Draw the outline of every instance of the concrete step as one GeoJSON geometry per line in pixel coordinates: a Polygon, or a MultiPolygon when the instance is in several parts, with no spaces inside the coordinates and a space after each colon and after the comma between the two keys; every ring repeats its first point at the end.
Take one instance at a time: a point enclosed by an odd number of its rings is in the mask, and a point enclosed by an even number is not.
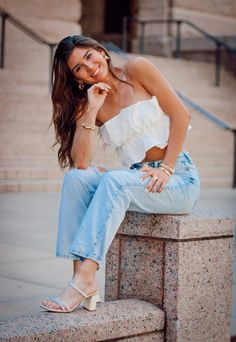
{"type": "Polygon", "coordinates": [[[29,122],[34,123],[34,125],[43,123],[44,125],[49,126],[50,123],[52,118],[52,107],[50,103],[39,105],[37,106],[36,104],[32,105],[30,103],[25,105],[25,110],[23,110],[24,108],[24,104],[17,106],[17,104],[11,106],[11,107],[4,111],[4,116],[0,116],[0,126],[3,123],[13,122],[18,123],[24,123],[25,125],[29,122]],[[15,111],[14,109],[15,106],[15,111]]]}
{"type": "Polygon", "coordinates": [[[49,72],[44,74],[39,75],[35,74],[31,74],[30,79],[25,78],[24,75],[25,71],[23,70],[15,74],[13,70],[1,69],[0,74],[0,82],[3,86],[0,89],[0,93],[7,94],[12,93],[25,94],[29,94],[33,95],[37,94],[48,95],[49,93],[49,72]]]}
{"type": "Polygon", "coordinates": [[[211,167],[211,168],[219,166],[219,165],[224,166],[227,168],[232,166],[233,164],[233,156],[230,154],[225,155],[224,159],[224,163],[223,164],[220,158],[219,160],[219,156],[218,154],[214,155],[211,154],[207,155],[208,154],[204,155],[190,152],[191,156],[192,157],[195,164],[202,167],[207,166],[211,167]]]}
{"type": "Polygon", "coordinates": [[[213,167],[204,165],[198,165],[198,168],[200,176],[207,177],[211,177],[209,176],[216,177],[232,177],[233,173],[233,165],[231,166],[217,166],[213,167]]]}
{"type": "Polygon", "coordinates": [[[7,153],[0,153],[0,166],[3,167],[26,167],[26,166],[34,168],[35,167],[41,167],[46,165],[48,167],[53,167],[58,168],[57,155],[57,151],[55,148],[55,151],[48,150],[47,153],[37,153],[27,154],[19,153],[19,150],[17,154],[7,153]]]}
{"type": "Polygon", "coordinates": [[[26,122],[19,121],[19,122],[12,121],[6,122],[2,122],[0,127],[1,137],[4,137],[4,133],[14,134],[18,132],[23,132],[21,133],[28,132],[29,134],[40,133],[45,134],[45,132],[49,132],[50,134],[54,133],[53,131],[53,127],[51,127],[48,131],[48,127],[50,122],[51,117],[49,115],[48,119],[48,123],[46,122],[38,122],[36,125],[35,122],[30,121],[26,122]]]}
{"type": "MultiPolygon", "coordinates": [[[[29,142],[23,142],[19,145],[18,141],[15,144],[9,145],[7,143],[2,146],[0,146],[0,154],[4,153],[9,155],[12,153],[16,155],[21,153],[27,155],[25,154],[29,154],[33,155],[35,151],[36,152],[35,156],[44,154],[49,155],[54,153],[50,150],[51,145],[52,145],[50,141],[49,140],[47,145],[44,141],[39,139],[32,142],[33,146],[32,144],[31,146],[29,142]]],[[[47,138],[46,136],[45,139],[47,138]]]]}
{"type": "MultiPolygon", "coordinates": [[[[79,11],[76,13],[74,13],[74,20],[72,21],[68,18],[65,20],[61,20],[61,18],[49,18],[43,17],[38,18],[32,15],[28,16],[24,14],[19,17],[25,24],[34,31],[41,37],[48,42],[52,43],[56,43],[63,38],[69,35],[76,34],[81,34],[81,28],[79,24],[79,11]]],[[[36,42],[30,37],[29,37],[15,27],[11,23],[7,23],[7,30],[6,28],[7,36],[12,39],[6,39],[6,43],[19,43],[19,38],[21,38],[24,45],[25,45],[27,41],[29,45],[35,43],[39,46],[41,45],[36,42]]],[[[60,0],[60,4],[56,7],[60,7],[62,2],[60,0]]],[[[67,5],[70,7],[71,3],[67,5]]]]}
{"type": "Polygon", "coordinates": [[[1,111],[5,114],[0,116],[0,122],[2,127],[2,123],[13,122],[21,122],[25,124],[27,122],[35,122],[39,123],[44,122],[47,124],[50,122],[52,115],[52,106],[51,102],[50,95],[45,94],[45,96],[41,95],[41,96],[37,95],[31,96],[24,94],[19,94],[15,93],[6,95],[7,94],[0,94],[1,111]]]}
{"type": "Polygon", "coordinates": [[[85,342],[92,341],[131,340],[142,341],[163,341],[164,337],[164,322],[165,316],[164,311],[160,309],[155,305],[146,301],[135,299],[120,299],[122,300],[110,301],[102,303],[98,303],[96,311],[89,312],[83,308],[76,310],[69,315],[61,314],[56,315],[43,312],[10,318],[1,322],[2,327],[0,337],[1,340],[14,342],[22,340],[55,341],[57,340],[74,342],[77,341],[85,342]]]}
{"type": "Polygon", "coordinates": [[[50,50],[48,46],[31,40],[27,35],[26,39],[21,32],[14,32],[17,36],[17,42],[10,41],[10,37],[8,42],[6,39],[5,57],[4,64],[4,69],[17,71],[24,70],[27,75],[25,76],[30,77],[31,72],[36,73],[40,76],[40,72],[44,75],[48,73],[49,69],[50,55],[50,50]],[[17,59],[16,56],[16,51],[17,53],[17,59]],[[25,43],[22,42],[25,41],[25,43]]]}
{"type": "Polygon", "coordinates": [[[201,186],[206,187],[232,187],[232,177],[221,177],[203,176],[200,178],[201,186]]]}
{"type": "Polygon", "coordinates": [[[0,192],[22,192],[41,191],[60,191],[62,183],[62,179],[26,179],[9,179],[7,180],[0,180],[0,192]]]}
{"type": "Polygon", "coordinates": [[[52,167],[50,168],[46,166],[42,167],[27,167],[29,168],[23,167],[18,167],[20,166],[16,167],[0,167],[0,179],[3,180],[26,179],[37,179],[35,180],[45,179],[49,180],[50,179],[59,179],[63,178],[64,173],[58,168],[60,167],[52,167]]]}
{"type": "MultiPolygon", "coordinates": [[[[173,16],[175,19],[186,18],[200,27],[207,32],[213,35],[218,36],[224,36],[235,35],[236,25],[235,20],[232,9],[230,5],[226,6],[224,2],[220,2],[216,4],[216,9],[211,3],[203,2],[199,2],[198,9],[192,7],[190,3],[186,3],[187,8],[181,7],[181,3],[174,6],[173,9],[173,16]]],[[[187,25],[183,25],[181,30],[181,34],[184,38],[187,37],[191,38],[198,37],[203,37],[200,33],[187,25]]]]}
{"type": "Polygon", "coordinates": [[[9,123],[13,122],[16,123],[24,123],[24,125],[26,125],[30,122],[35,125],[42,124],[46,125],[45,126],[45,127],[50,125],[52,117],[52,107],[50,103],[39,105],[34,104],[30,104],[30,103],[25,105],[25,111],[24,108],[24,103],[20,104],[22,105],[17,106],[17,104],[11,106],[11,108],[7,108],[4,112],[4,116],[0,116],[0,125],[9,123]]]}
{"type": "MultiPolygon", "coordinates": [[[[27,68],[19,71],[13,68],[12,70],[5,70],[2,74],[2,79],[6,81],[15,75],[17,81],[21,82],[21,89],[12,92],[11,84],[2,94],[0,91],[0,99],[3,103],[5,113],[0,120],[0,153],[0,162],[3,168],[2,173],[4,178],[8,177],[13,183],[7,185],[9,189],[32,188],[32,184],[28,185],[23,181],[28,177],[32,180],[52,179],[53,171],[44,176],[39,171],[45,166],[55,168],[55,179],[58,179],[59,168],[56,155],[57,147],[54,152],[49,149],[54,142],[54,131],[52,126],[48,132],[48,126],[51,120],[52,110],[50,95],[45,92],[47,73],[40,79],[40,68],[31,73],[27,68]],[[16,183],[18,177],[21,183],[16,186],[16,183]],[[19,159],[19,150],[23,157],[19,159]],[[33,170],[37,166],[39,170],[33,170]],[[23,169],[18,170],[19,166],[23,169]]],[[[198,114],[192,111],[192,128],[189,132],[186,141],[186,146],[193,157],[199,169],[200,175],[203,182],[229,184],[232,177],[233,136],[228,132],[224,132],[198,114]],[[224,167],[219,166],[219,155],[224,155],[224,167]]],[[[177,85],[177,89],[183,87],[183,94],[191,94],[193,100],[203,105],[208,110],[214,109],[221,113],[225,109],[224,116],[233,121],[232,100],[235,96],[232,91],[232,80],[227,74],[222,73],[227,82],[219,89],[211,86],[209,82],[209,76],[214,68],[206,63],[201,63],[186,61],[179,61],[153,57],[155,63],[167,78],[171,75],[170,82],[177,85]],[[199,87],[194,86],[199,82],[199,87]]],[[[119,167],[120,163],[114,159],[114,154],[111,148],[105,154],[99,144],[94,157],[94,163],[106,165],[113,167],[119,167]]],[[[41,186],[36,182],[35,189],[41,186]]]]}
{"type": "Polygon", "coordinates": [[[54,142],[53,138],[46,132],[44,134],[40,132],[40,133],[37,132],[29,134],[25,140],[24,138],[25,132],[16,134],[14,135],[13,131],[8,137],[5,133],[1,138],[0,153],[9,154],[13,153],[14,154],[22,153],[23,154],[32,154],[37,153],[35,154],[49,153],[54,142]]]}
{"type": "Polygon", "coordinates": [[[54,2],[47,2],[47,6],[45,9],[45,2],[39,2],[36,0],[24,0],[24,6],[22,6],[22,3],[13,1],[5,0],[0,0],[0,6],[4,9],[9,12],[16,17],[26,23],[26,18],[31,18],[35,20],[43,20],[47,19],[54,20],[60,20],[62,26],[63,21],[77,22],[79,17],[80,9],[80,3],[76,0],[69,0],[71,1],[66,3],[63,1],[57,1],[57,7],[54,2]]]}

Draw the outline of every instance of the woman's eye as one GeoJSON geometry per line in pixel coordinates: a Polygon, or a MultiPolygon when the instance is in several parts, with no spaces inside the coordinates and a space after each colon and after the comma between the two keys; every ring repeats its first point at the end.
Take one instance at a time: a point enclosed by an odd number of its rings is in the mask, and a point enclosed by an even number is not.
{"type": "Polygon", "coordinates": [[[90,53],[87,55],[87,59],[91,59],[90,58],[92,55],[92,53],[90,53]]]}

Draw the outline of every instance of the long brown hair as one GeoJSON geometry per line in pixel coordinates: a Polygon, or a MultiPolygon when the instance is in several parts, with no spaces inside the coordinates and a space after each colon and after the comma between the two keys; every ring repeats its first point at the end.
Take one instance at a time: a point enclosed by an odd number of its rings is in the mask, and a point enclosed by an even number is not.
{"type": "Polygon", "coordinates": [[[52,92],[53,114],[51,124],[54,124],[55,134],[55,142],[52,147],[58,144],[60,145],[58,152],[58,159],[61,169],[68,167],[70,168],[74,166],[71,156],[71,150],[76,127],[76,118],[78,118],[78,113],[82,114],[87,101],[87,89],[92,85],[87,85],[82,89],[80,89],[71,71],[67,65],[67,61],[75,47],[89,47],[98,50],[103,50],[108,57],[107,61],[109,70],[114,77],[122,82],[129,83],[121,79],[115,75],[114,68],[111,62],[111,59],[105,47],[103,46],[95,40],[91,38],[78,35],[67,36],[58,43],[54,56],[52,72],[52,92]]]}

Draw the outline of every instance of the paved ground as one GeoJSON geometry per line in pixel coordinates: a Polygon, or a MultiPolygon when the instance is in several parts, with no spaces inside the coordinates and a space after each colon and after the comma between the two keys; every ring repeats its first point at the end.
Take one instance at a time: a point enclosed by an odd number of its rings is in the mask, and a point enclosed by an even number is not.
{"type": "MultiPolygon", "coordinates": [[[[57,221],[57,214],[59,202],[59,194],[55,192],[39,192],[35,193],[0,193],[0,215],[1,219],[0,226],[0,258],[1,262],[0,269],[0,319],[6,318],[13,314],[20,314],[40,311],[39,305],[42,299],[59,292],[65,286],[67,281],[71,278],[72,265],[71,261],[59,259],[54,256],[54,248],[56,239],[57,221]]],[[[221,188],[208,188],[202,190],[201,197],[198,206],[206,208],[215,211],[222,211],[234,217],[236,222],[236,190],[221,188]]],[[[235,251],[233,295],[231,334],[236,336],[236,253],[235,251]]],[[[104,300],[104,270],[102,269],[97,272],[101,291],[101,299],[104,300]]]]}

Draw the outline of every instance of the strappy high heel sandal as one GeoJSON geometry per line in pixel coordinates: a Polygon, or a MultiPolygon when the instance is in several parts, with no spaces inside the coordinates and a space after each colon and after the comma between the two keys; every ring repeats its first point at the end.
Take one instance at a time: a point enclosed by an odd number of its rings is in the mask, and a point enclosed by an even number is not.
{"type": "Polygon", "coordinates": [[[86,294],[70,281],[68,284],[71,286],[81,294],[82,294],[84,298],[80,299],[72,308],[70,308],[65,304],[63,300],[62,300],[58,297],[50,297],[49,300],[52,301],[57,304],[60,305],[61,309],[57,309],[48,307],[44,305],[40,305],[40,306],[48,311],[62,313],[68,313],[73,311],[77,306],[83,302],[83,307],[90,311],[95,311],[97,302],[101,302],[100,301],[99,291],[89,295],[86,294]]]}

